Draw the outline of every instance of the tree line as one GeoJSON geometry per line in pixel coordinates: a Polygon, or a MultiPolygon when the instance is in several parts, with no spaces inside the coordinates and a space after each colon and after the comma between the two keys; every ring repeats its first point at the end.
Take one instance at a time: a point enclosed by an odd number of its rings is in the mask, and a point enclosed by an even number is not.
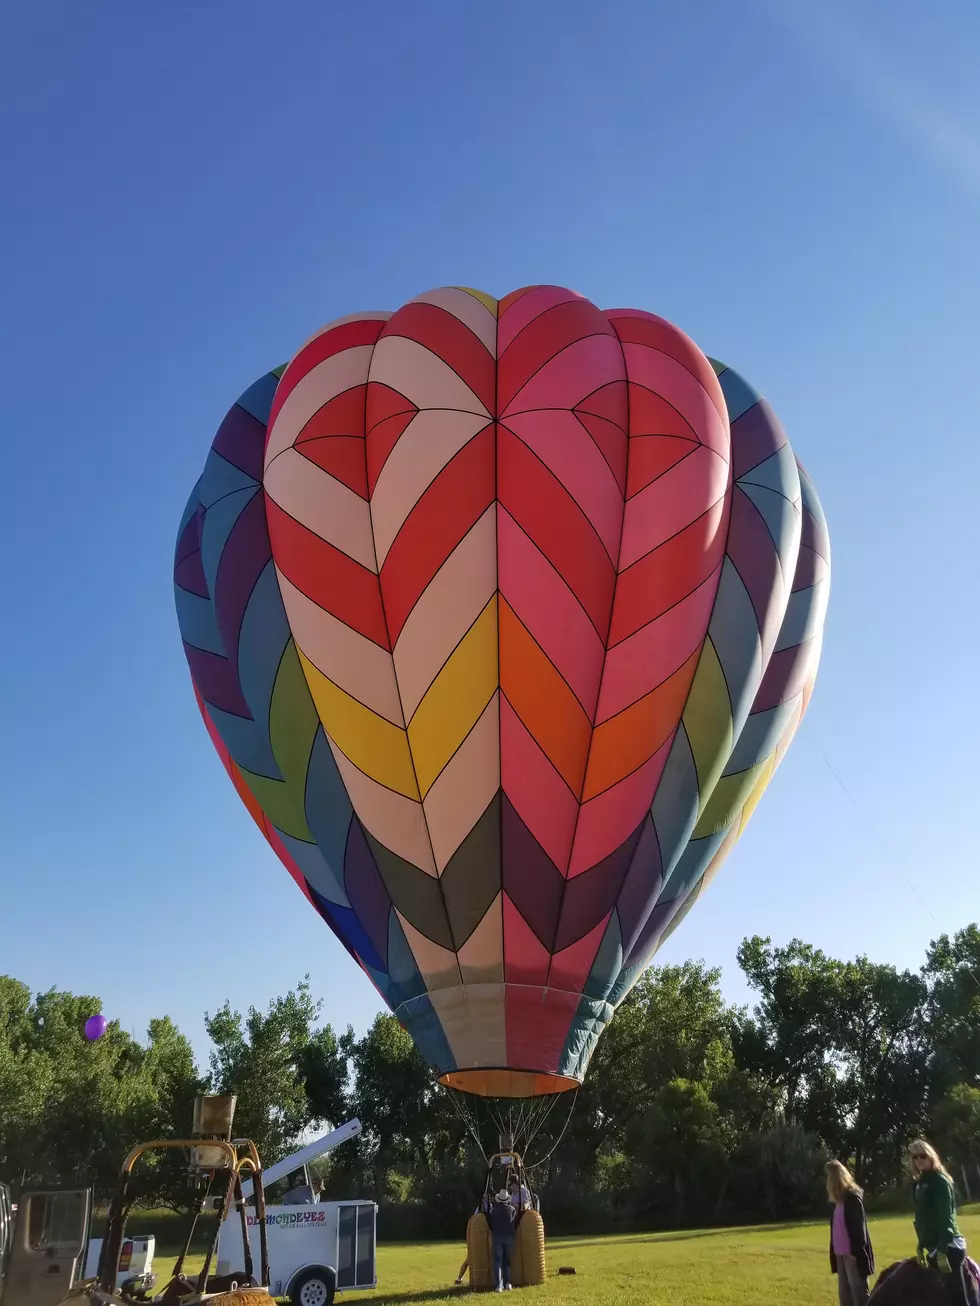
{"type": "MultiPolygon", "coordinates": [[[[675,1227],[802,1217],[822,1209],[823,1163],[833,1154],[850,1164],[873,1199],[888,1201],[904,1185],[904,1149],[920,1133],[935,1141],[968,1199],[980,1192],[980,928],[972,926],[933,942],[919,971],[903,970],[862,957],[842,962],[796,939],[782,947],[760,937],[744,940],[737,959],[755,998],[752,1008],[733,1007],[722,997],[719,971],[697,962],[651,968],[636,985],[600,1041],[582,1090],[556,1099],[526,1156],[552,1230],[675,1227]]],[[[186,1133],[197,1092],[237,1092],[236,1134],[254,1137],[267,1164],[283,1157],[311,1133],[357,1115],[365,1132],[323,1160],[326,1195],[375,1197],[386,1236],[457,1236],[485,1176],[482,1149],[494,1148],[496,1124],[433,1082],[397,1019],[383,1013],[362,1036],[325,1025],[307,979],[263,1011],[222,1008],[205,1018],[212,1049],[207,1069],[197,1066],[190,1043],[168,1017],[152,1020],[143,1044],[112,1023],[102,1040],[89,1044],[79,1034],[98,999],[54,991],[34,995],[16,979],[0,976],[0,1179],[14,1187],[85,1182],[107,1194],[125,1152],[137,1141],[186,1133]]],[[[143,1176],[145,1205],[178,1205],[185,1190],[179,1159],[170,1153],[143,1176]]]]}

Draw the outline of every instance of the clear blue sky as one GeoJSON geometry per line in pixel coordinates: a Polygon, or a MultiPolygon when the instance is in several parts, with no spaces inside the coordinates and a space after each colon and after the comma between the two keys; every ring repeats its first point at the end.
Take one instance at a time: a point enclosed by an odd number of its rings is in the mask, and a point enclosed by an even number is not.
{"type": "Polygon", "coordinates": [[[247,385],[335,315],[397,304],[433,285],[466,283],[499,295],[531,281],[568,284],[605,306],[640,305],[669,317],[767,393],[822,494],[834,545],[834,583],[823,663],[809,717],[742,843],[660,958],[702,957],[725,968],[726,992],[744,997],[733,955],[744,934],[800,935],[829,950],[918,965],[929,938],[977,918],[977,696],[978,224],[980,217],[980,13],[974,0],[805,3],[788,0],[494,0],[258,3],[254,0],[37,0],[5,6],[0,75],[4,451],[3,539],[0,968],[30,983],[101,994],[106,1012],[140,1033],[151,1015],[170,1012],[204,1050],[203,1010],[264,1003],[308,971],[333,1023],[366,1026],[378,999],[264,845],[222,772],[194,706],[172,606],[171,559],[177,521],[221,415],[247,385]],[[262,942],[258,973],[205,945],[226,919],[262,942]],[[860,817],[824,766],[824,753],[855,797],[860,817]]]}

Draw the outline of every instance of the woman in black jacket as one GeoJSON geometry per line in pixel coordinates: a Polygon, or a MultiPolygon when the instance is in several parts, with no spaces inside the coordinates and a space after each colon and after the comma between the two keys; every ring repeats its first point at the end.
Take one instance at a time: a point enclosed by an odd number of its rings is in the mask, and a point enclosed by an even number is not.
{"type": "Polygon", "coordinates": [[[826,1164],[828,1198],[833,1204],[831,1219],[830,1260],[832,1273],[837,1275],[840,1306],[860,1306],[869,1299],[868,1281],[874,1270],[874,1258],[865,1215],[862,1191],[846,1167],[835,1159],[826,1164]]]}

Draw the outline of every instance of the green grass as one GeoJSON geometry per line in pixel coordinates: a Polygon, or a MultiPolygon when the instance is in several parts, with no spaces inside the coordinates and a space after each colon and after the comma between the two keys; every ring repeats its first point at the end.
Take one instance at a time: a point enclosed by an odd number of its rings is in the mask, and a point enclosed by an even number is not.
{"type": "MultiPolygon", "coordinates": [[[[539,1301],[542,1306],[703,1306],[759,1306],[791,1302],[796,1306],[827,1306],[836,1301],[836,1287],[828,1268],[829,1225],[818,1224],[596,1237],[548,1239],[548,1281],[540,1288],[522,1290],[520,1301],[527,1306],[539,1301]],[[558,1266],[574,1266],[575,1276],[557,1276],[558,1266]]],[[[452,1286],[465,1252],[462,1242],[380,1246],[378,1254],[378,1290],[343,1295],[338,1301],[410,1306],[469,1296],[468,1290],[452,1286]]],[[[871,1218],[871,1232],[878,1268],[914,1253],[915,1243],[910,1216],[871,1218]]],[[[968,1241],[980,1246],[980,1206],[961,1212],[961,1226],[968,1241]]],[[[171,1262],[161,1256],[154,1262],[160,1287],[171,1262]]],[[[193,1257],[192,1268],[199,1269],[201,1257],[193,1257]]]]}

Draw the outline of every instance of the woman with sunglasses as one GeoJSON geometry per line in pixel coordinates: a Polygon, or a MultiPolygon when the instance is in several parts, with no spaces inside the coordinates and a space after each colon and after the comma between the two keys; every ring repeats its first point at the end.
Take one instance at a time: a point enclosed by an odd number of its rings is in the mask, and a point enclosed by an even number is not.
{"type": "Polygon", "coordinates": [[[953,1182],[935,1149],[926,1141],[919,1139],[912,1143],[909,1152],[915,1178],[913,1189],[914,1209],[914,1224],[917,1237],[919,1258],[926,1261],[933,1269],[941,1269],[940,1258],[948,1262],[957,1300],[966,1306],[969,1300],[965,1276],[966,1244],[957,1223],[955,1190],[953,1182]]]}

